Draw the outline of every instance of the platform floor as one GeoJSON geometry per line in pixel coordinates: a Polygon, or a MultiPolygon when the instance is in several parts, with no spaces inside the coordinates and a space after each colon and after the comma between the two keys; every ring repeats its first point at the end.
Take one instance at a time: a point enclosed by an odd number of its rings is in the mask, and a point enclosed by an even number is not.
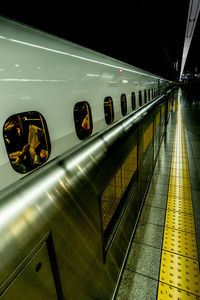
{"type": "Polygon", "coordinates": [[[200,102],[191,102],[186,100],[180,89],[178,96],[176,108],[172,113],[167,127],[167,131],[161,145],[157,163],[133,241],[122,276],[116,296],[116,300],[146,300],[156,299],[160,300],[175,299],[200,299],[200,276],[199,272],[200,254],[200,102]]]}

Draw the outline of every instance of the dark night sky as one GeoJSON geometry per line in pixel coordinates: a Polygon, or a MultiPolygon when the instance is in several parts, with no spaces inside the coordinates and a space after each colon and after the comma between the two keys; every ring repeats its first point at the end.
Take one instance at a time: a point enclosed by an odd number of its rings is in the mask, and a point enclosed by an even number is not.
{"type": "MultiPolygon", "coordinates": [[[[45,6],[28,3],[24,6],[17,5],[13,7],[0,8],[0,14],[66,39],[128,63],[170,79],[174,79],[179,76],[179,72],[174,72],[174,62],[178,59],[180,68],[189,3],[189,0],[167,0],[163,1],[157,0],[152,1],[146,0],[131,0],[113,4],[110,2],[93,2],[86,4],[88,2],[80,3],[62,2],[61,3],[50,2],[45,6]]],[[[197,33],[194,38],[194,45],[192,45],[188,60],[186,65],[188,70],[193,69],[198,65],[200,72],[200,63],[198,60],[198,54],[200,49],[199,36],[197,33]]],[[[200,21],[196,32],[200,32],[200,21]]]]}

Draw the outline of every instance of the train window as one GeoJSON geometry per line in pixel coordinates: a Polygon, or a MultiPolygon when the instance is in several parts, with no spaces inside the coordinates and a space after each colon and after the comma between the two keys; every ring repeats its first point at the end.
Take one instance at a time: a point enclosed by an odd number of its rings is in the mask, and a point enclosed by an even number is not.
{"type": "Polygon", "coordinates": [[[76,103],[74,107],[74,119],[76,131],[76,133],[79,139],[83,140],[90,136],[92,132],[93,127],[92,122],[92,118],[90,106],[87,101],[82,101],[77,103],[76,103]]]}
{"type": "Polygon", "coordinates": [[[148,101],[152,100],[151,99],[150,89],[148,89],[148,101]]]}
{"type": "Polygon", "coordinates": [[[109,124],[113,123],[114,119],[114,112],[113,105],[113,101],[111,97],[106,97],[104,100],[104,106],[105,120],[107,124],[109,124]]]}
{"type": "Polygon", "coordinates": [[[132,92],[131,96],[132,110],[135,110],[136,109],[136,105],[135,92],[132,92]]]}
{"type": "Polygon", "coordinates": [[[154,97],[154,89],[151,90],[151,94],[152,98],[151,96],[152,100],[154,97]]]}
{"type": "Polygon", "coordinates": [[[127,95],[123,94],[121,96],[121,111],[123,116],[125,116],[127,113],[127,101],[126,96],[127,95]]]}
{"type": "Polygon", "coordinates": [[[144,103],[147,103],[147,92],[148,91],[144,90],[144,103]]]}
{"type": "Polygon", "coordinates": [[[139,91],[139,106],[142,106],[142,93],[143,92],[139,91]]]}
{"type": "Polygon", "coordinates": [[[51,148],[49,135],[47,125],[45,120],[43,116],[38,112],[32,111],[16,114],[8,118],[4,125],[3,130],[4,141],[10,162],[15,171],[22,173],[26,173],[32,170],[46,162],[49,157],[51,148]]]}

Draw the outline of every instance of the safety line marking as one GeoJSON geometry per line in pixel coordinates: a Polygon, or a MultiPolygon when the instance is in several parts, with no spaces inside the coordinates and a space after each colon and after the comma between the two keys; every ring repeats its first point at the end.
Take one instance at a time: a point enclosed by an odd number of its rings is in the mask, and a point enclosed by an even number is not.
{"type": "Polygon", "coordinates": [[[166,215],[162,250],[158,293],[157,300],[178,299],[200,299],[200,278],[195,226],[194,220],[191,190],[187,152],[181,103],[181,93],[179,90],[178,97],[178,106],[177,111],[175,132],[173,144],[173,149],[170,174],[166,215]]]}

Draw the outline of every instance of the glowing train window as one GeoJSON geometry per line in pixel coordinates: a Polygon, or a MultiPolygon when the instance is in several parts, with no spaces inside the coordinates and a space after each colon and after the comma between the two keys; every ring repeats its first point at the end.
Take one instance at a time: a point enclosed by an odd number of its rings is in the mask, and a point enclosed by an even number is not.
{"type": "Polygon", "coordinates": [[[114,119],[114,112],[113,105],[113,101],[111,97],[106,97],[104,100],[104,108],[105,120],[107,124],[109,124],[113,123],[114,119]]]}
{"type": "Polygon", "coordinates": [[[126,96],[127,95],[123,94],[121,96],[121,112],[124,117],[127,113],[127,101],[126,96]]]}
{"type": "Polygon", "coordinates": [[[83,140],[90,136],[92,133],[93,128],[91,111],[89,103],[85,101],[83,101],[75,104],[74,109],[74,120],[75,124],[76,132],[77,135],[80,140],[83,140]]]}
{"type": "Polygon", "coordinates": [[[45,163],[49,157],[51,148],[49,135],[47,125],[45,120],[43,116],[38,112],[32,111],[16,114],[8,118],[4,125],[3,130],[4,141],[10,162],[14,170],[20,173],[26,173],[45,163]]]}
{"type": "Polygon", "coordinates": [[[136,103],[135,92],[132,92],[131,97],[132,110],[135,110],[136,108],[136,103]]]}
{"type": "Polygon", "coordinates": [[[139,91],[139,106],[142,106],[142,93],[143,92],[139,91]]]}

